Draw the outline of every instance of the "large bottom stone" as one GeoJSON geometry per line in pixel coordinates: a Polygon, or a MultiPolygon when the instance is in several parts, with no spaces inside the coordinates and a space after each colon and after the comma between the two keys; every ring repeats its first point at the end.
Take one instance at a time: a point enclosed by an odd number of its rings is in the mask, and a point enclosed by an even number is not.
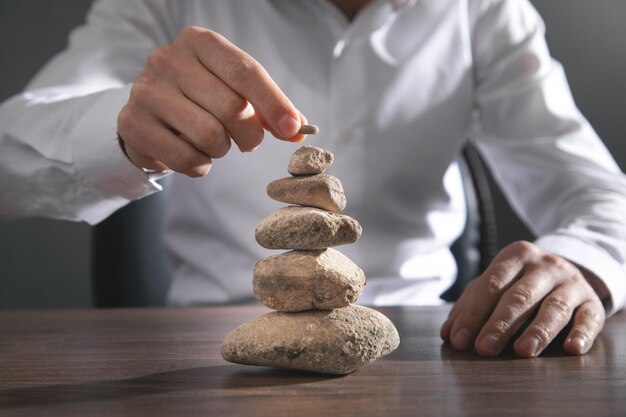
{"type": "Polygon", "coordinates": [[[366,307],[352,305],[347,307],[330,311],[309,311],[298,313],[271,312],[245,323],[227,335],[222,346],[221,354],[226,361],[242,364],[276,367],[335,374],[347,374],[395,350],[399,344],[399,336],[393,323],[380,312],[366,307]]]}

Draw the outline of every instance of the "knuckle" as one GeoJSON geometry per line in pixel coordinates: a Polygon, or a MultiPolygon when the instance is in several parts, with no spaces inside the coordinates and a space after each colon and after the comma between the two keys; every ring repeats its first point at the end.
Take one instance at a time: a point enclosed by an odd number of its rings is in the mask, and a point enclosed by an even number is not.
{"type": "Polygon", "coordinates": [[[184,28],[174,42],[175,43],[183,45],[188,45],[191,49],[211,47],[212,48],[223,46],[227,44],[228,40],[223,36],[217,32],[203,27],[191,25],[184,28]]]}
{"type": "Polygon", "coordinates": [[[223,129],[217,126],[217,123],[211,120],[205,120],[201,121],[196,121],[193,131],[194,139],[203,143],[211,143],[217,138],[221,136],[223,129]]]}
{"type": "Polygon", "coordinates": [[[564,297],[560,296],[551,296],[546,298],[544,302],[545,306],[548,308],[552,315],[561,318],[570,318],[573,310],[570,300],[564,297]]]}
{"type": "Polygon", "coordinates": [[[155,86],[146,79],[146,77],[139,77],[133,84],[131,88],[130,97],[130,102],[148,103],[154,102],[157,98],[157,92],[155,86]]]}
{"type": "Polygon", "coordinates": [[[145,61],[145,69],[149,69],[154,68],[159,66],[160,58],[161,60],[159,49],[159,47],[148,54],[145,61]]]}
{"type": "Polygon", "coordinates": [[[119,135],[125,143],[133,144],[138,141],[136,139],[141,135],[137,121],[139,118],[133,107],[127,104],[119,113],[117,119],[117,131],[119,135]]]}
{"type": "Polygon", "coordinates": [[[133,118],[131,106],[127,105],[122,108],[122,109],[118,115],[117,119],[117,123],[118,131],[121,135],[128,134],[132,133],[133,125],[132,120],[133,118]]]}
{"type": "Polygon", "coordinates": [[[515,253],[525,257],[532,255],[537,251],[537,247],[533,243],[526,241],[521,240],[512,243],[506,247],[507,249],[515,253]]]}
{"type": "Polygon", "coordinates": [[[183,28],[178,39],[183,40],[192,39],[208,35],[209,32],[211,32],[210,30],[197,26],[190,25],[183,28]]]}
{"type": "Polygon", "coordinates": [[[504,319],[496,319],[493,324],[493,328],[496,334],[500,336],[504,335],[510,331],[512,327],[512,323],[508,320],[504,319]]]}
{"type": "Polygon", "coordinates": [[[502,293],[502,292],[506,286],[505,282],[499,275],[495,274],[490,275],[485,277],[483,281],[483,285],[486,292],[489,296],[496,296],[502,293]]]}
{"type": "Polygon", "coordinates": [[[231,57],[225,68],[225,71],[229,80],[237,85],[246,85],[252,80],[258,79],[262,73],[260,66],[252,57],[246,55],[244,56],[237,56],[231,57]]]}
{"type": "Polygon", "coordinates": [[[546,324],[542,323],[534,323],[529,326],[530,332],[534,334],[545,346],[554,338],[550,329],[546,324]]]}
{"type": "Polygon", "coordinates": [[[571,264],[563,258],[557,255],[549,253],[547,253],[541,256],[541,263],[549,267],[556,269],[571,270],[571,264]]]}
{"type": "Polygon", "coordinates": [[[580,317],[584,323],[586,323],[598,328],[602,328],[604,324],[606,318],[606,314],[604,308],[601,304],[596,308],[586,308],[580,311],[580,317]]]}
{"type": "Polygon", "coordinates": [[[220,107],[220,113],[226,117],[230,117],[241,114],[247,109],[248,103],[244,98],[236,94],[229,94],[223,101],[220,107]]]}
{"type": "Polygon", "coordinates": [[[167,48],[164,46],[160,46],[155,49],[151,52],[149,54],[146,59],[146,68],[160,68],[164,66],[164,63],[167,59],[167,54],[165,50],[167,48]]]}
{"type": "Polygon", "coordinates": [[[151,52],[146,59],[146,69],[159,77],[172,77],[178,73],[179,71],[181,59],[179,58],[177,50],[175,46],[169,44],[167,45],[162,45],[151,52]]]}
{"type": "Polygon", "coordinates": [[[577,267],[573,266],[572,275],[571,273],[570,278],[573,284],[579,286],[583,286],[588,292],[588,293],[593,295],[597,298],[598,296],[591,282],[587,280],[577,267]]]}
{"type": "Polygon", "coordinates": [[[224,36],[219,33],[215,31],[199,27],[201,28],[197,28],[196,36],[206,43],[210,45],[223,45],[228,43],[228,40],[224,36]]]}
{"type": "Polygon", "coordinates": [[[511,290],[508,296],[510,300],[510,305],[515,306],[521,310],[526,311],[532,307],[535,302],[535,298],[533,293],[531,289],[524,286],[519,285],[511,290]]]}

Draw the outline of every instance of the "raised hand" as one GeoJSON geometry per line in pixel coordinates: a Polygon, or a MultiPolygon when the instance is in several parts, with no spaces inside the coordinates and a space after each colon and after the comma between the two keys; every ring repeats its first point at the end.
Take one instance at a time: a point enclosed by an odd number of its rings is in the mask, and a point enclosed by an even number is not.
{"type": "Polygon", "coordinates": [[[300,141],[306,136],[298,133],[299,127],[307,121],[274,82],[266,71],[257,61],[219,34],[203,28],[189,27],[184,30],[173,43],[156,48],[148,57],[143,72],[133,85],[128,103],[121,111],[118,118],[118,132],[126,154],[139,167],[155,170],[169,169],[194,177],[206,175],[211,167],[212,159],[224,156],[231,148],[231,137],[242,152],[253,151],[261,143],[265,129],[281,140],[300,141]]]}

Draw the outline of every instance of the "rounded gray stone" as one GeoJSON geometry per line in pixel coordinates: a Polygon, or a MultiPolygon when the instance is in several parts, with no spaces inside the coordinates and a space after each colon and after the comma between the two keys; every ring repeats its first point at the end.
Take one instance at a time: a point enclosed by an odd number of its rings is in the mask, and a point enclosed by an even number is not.
{"type": "Polygon", "coordinates": [[[319,175],[292,177],[288,177],[276,180],[269,183],[267,189],[268,196],[277,201],[286,203],[319,208],[334,212],[342,211],[346,205],[346,199],[342,184],[339,179],[332,175],[319,175]]]}
{"type": "Polygon", "coordinates": [[[325,172],[327,168],[331,165],[334,159],[334,155],[330,152],[317,147],[304,145],[293,153],[288,168],[288,172],[292,175],[296,176],[301,175],[305,175],[320,174],[325,172]]]}
{"type": "Polygon", "coordinates": [[[390,320],[378,311],[357,305],[352,305],[344,308],[327,311],[314,310],[298,313],[272,312],[245,323],[228,334],[225,339],[221,349],[222,357],[227,361],[241,364],[276,367],[335,374],[348,374],[395,350],[399,344],[400,339],[396,328],[390,320]]]}
{"type": "Polygon", "coordinates": [[[266,249],[294,249],[301,250],[322,249],[355,242],[361,235],[362,229],[359,223],[351,217],[315,208],[291,206],[275,211],[262,220],[256,227],[255,236],[258,243],[266,249]]]}
{"type": "Polygon", "coordinates": [[[346,256],[336,250],[330,248],[323,250],[293,251],[268,257],[257,262],[254,269],[253,278],[253,287],[255,296],[266,306],[275,310],[290,312],[295,312],[313,309],[328,310],[347,306],[356,301],[361,294],[367,279],[362,270],[346,256]]]}

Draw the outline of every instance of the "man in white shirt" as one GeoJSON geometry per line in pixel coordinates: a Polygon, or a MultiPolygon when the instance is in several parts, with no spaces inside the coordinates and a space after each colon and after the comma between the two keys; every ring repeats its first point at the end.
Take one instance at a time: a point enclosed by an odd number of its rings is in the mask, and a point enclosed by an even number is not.
{"type": "Polygon", "coordinates": [[[435,303],[457,274],[448,247],[463,230],[465,208],[455,155],[469,137],[483,153],[512,204],[540,238],[535,243],[519,242],[502,250],[490,267],[469,286],[442,327],[442,338],[458,349],[475,348],[480,355],[497,356],[523,323],[536,311],[537,315],[513,344],[517,355],[536,357],[571,320],[572,326],[563,346],[571,354],[586,353],[602,328],[605,316],[623,308],[626,296],[626,219],[626,182],[622,173],[572,101],[561,66],[550,58],[543,37],[543,23],[526,0],[276,0],[242,1],[102,0],[96,3],[86,24],[72,35],[70,47],[50,63],[23,92],[0,107],[0,217],[39,215],[96,223],[126,203],[161,189],[153,180],[167,170],[177,171],[170,178],[165,241],[176,273],[168,299],[172,305],[235,302],[251,298],[250,274],[255,261],[269,254],[253,241],[255,223],[278,206],[264,195],[267,182],[283,175],[294,143],[305,139],[296,133],[307,118],[320,126],[322,133],[310,143],[335,152],[334,174],[341,179],[348,194],[348,213],[360,221],[365,231],[361,241],[343,251],[365,270],[369,280],[362,301],[376,305],[435,303]],[[265,130],[280,140],[263,139],[265,130]],[[229,152],[232,140],[239,150],[229,152]]]}

